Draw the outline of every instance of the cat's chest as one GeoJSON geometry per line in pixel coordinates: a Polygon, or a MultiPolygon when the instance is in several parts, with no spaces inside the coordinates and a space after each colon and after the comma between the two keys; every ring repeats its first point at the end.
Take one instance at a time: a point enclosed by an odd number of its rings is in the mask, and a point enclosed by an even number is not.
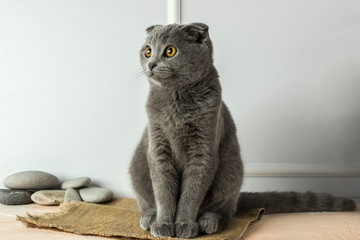
{"type": "Polygon", "coordinates": [[[149,120],[167,129],[172,130],[183,129],[185,125],[198,120],[203,116],[207,109],[203,105],[202,103],[188,102],[183,102],[175,100],[161,100],[163,101],[154,102],[148,106],[148,112],[149,120]]]}
{"type": "Polygon", "coordinates": [[[194,121],[197,115],[201,114],[200,113],[193,109],[188,108],[188,110],[183,106],[172,105],[164,108],[154,108],[149,115],[151,122],[158,125],[168,133],[171,133],[176,134],[179,130],[183,129],[186,123],[194,121]]]}
{"type": "Polygon", "coordinates": [[[152,94],[148,100],[147,107],[147,111],[150,125],[153,125],[161,129],[168,139],[174,140],[183,138],[186,139],[187,134],[201,129],[213,128],[212,124],[216,124],[216,115],[221,104],[220,97],[215,94],[198,94],[198,92],[191,94],[188,92],[180,94],[165,95],[159,94],[152,94]]]}

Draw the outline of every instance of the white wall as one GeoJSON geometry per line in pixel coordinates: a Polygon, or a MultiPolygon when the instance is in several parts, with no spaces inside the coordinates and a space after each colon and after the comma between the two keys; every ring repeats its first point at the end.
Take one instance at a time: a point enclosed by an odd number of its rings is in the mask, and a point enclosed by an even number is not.
{"type": "MultiPolygon", "coordinates": [[[[138,51],[145,37],[144,29],[151,24],[166,24],[166,0],[109,1],[79,0],[54,1],[24,0],[20,1],[0,1],[0,180],[14,172],[32,169],[49,171],[64,179],[81,176],[91,176],[97,184],[110,187],[119,196],[134,197],[129,181],[128,166],[134,149],[146,123],[145,104],[148,86],[146,80],[141,74],[138,51]]],[[[337,170],[359,176],[360,136],[360,29],[359,1],[303,0],[282,1],[238,0],[215,1],[203,0],[182,0],[182,23],[197,21],[208,23],[215,48],[215,63],[220,74],[223,87],[224,99],[229,106],[237,123],[244,161],[255,174],[270,166],[274,168],[287,166],[293,170],[299,165],[311,168],[315,165],[333,173],[337,170]]],[[[360,190],[348,187],[360,183],[360,177],[329,177],[286,177],[250,177],[246,179],[244,190],[320,190],[360,198],[360,190]]]]}
{"type": "Polygon", "coordinates": [[[128,165],[133,151],[146,123],[145,106],[148,86],[146,79],[142,77],[138,52],[145,38],[145,30],[150,24],[157,23],[166,24],[166,7],[163,0],[152,0],[150,7],[147,0],[127,1],[77,0],[55,1],[26,0],[22,1],[0,1],[0,180],[14,172],[31,169],[45,170],[55,174],[64,179],[81,176],[90,176],[100,185],[114,189],[118,195],[132,196],[128,173],[128,165]]]}

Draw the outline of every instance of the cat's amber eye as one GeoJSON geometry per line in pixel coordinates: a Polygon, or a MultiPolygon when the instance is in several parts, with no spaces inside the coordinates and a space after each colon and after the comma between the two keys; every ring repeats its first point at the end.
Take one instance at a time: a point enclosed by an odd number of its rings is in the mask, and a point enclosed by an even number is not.
{"type": "Polygon", "coordinates": [[[151,57],[152,54],[152,50],[150,46],[147,46],[145,51],[145,55],[147,58],[151,57]]]}
{"type": "Polygon", "coordinates": [[[176,53],[177,51],[175,47],[168,47],[165,52],[166,56],[169,58],[173,57],[176,53]]]}

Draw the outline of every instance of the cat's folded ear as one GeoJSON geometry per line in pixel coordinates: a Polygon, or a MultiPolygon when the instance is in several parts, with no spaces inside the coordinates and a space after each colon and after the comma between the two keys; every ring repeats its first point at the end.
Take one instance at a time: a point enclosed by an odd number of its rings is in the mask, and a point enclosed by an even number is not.
{"type": "Polygon", "coordinates": [[[151,25],[153,26],[149,26],[146,30],[146,31],[148,34],[158,27],[162,25],[151,25]]]}
{"type": "Polygon", "coordinates": [[[206,24],[200,23],[193,23],[185,25],[182,28],[182,30],[186,32],[188,36],[189,40],[194,41],[198,43],[203,43],[209,38],[209,34],[208,32],[209,28],[206,24]]]}

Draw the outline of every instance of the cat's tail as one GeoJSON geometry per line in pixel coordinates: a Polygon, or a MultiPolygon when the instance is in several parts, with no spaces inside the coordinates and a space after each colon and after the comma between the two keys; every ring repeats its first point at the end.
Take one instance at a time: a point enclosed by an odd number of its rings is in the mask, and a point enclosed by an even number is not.
{"type": "Polygon", "coordinates": [[[265,213],[281,213],[304,212],[314,212],[337,211],[354,211],[356,208],[356,203],[351,199],[339,197],[324,193],[304,192],[306,193],[294,192],[241,192],[237,204],[237,212],[244,212],[251,209],[258,208],[265,208],[265,213]]]}

